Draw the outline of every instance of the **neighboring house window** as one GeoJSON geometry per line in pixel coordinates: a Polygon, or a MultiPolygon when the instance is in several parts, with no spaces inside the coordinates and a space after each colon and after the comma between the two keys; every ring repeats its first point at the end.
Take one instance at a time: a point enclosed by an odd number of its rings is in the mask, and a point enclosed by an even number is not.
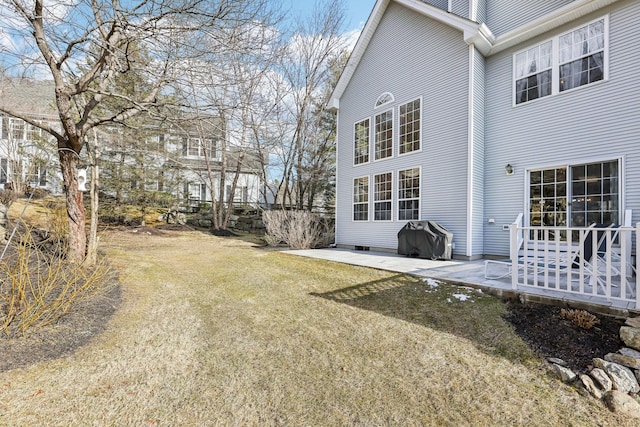
{"type": "Polygon", "coordinates": [[[604,63],[605,49],[604,18],[564,35],[559,38],[559,71],[560,85],[559,90],[563,91],[604,79],[604,63]]]}
{"type": "Polygon", "coordinates": [[[594,223],[607,224],[619,224],[620,215],[619,202],[620,189],[619,184],[619,165],[617,160],[584,164],[576,164],[554,168],[529,171],[529,222],[531,226],[548,226],[553,227],[560,226],[581,227],[588,226],[594,223]]]}
{"type": "Polygon", "coordinates": [[[387,92],[386,92],[381,95],[380,95],[376,101],[375,108],[379,108],[380,107],[391,103],[394,101],[394,97],[391,93],[387,92]]]}
{"type": "Polygon", "coordinates": [[[391,157],[393,153],[393,110],[389,110],[375,116],[375,160],[378,160],[391,157]]]}
{"type": "Polygon", "coordinates": [[[369,199],[369,176],[354,179],[353,194],[353,221],[368,221],[369,199]]]}
{"type": "Polygon", "coordinates": [[[392,221],[392,173],[387,173],[379,174],[374,176],[374,220],[379,221],[392,221]]]}
{"type": "Polygon", "coordinates": [[[6,183],[8,180],[8,159],[6,158],[0,158],[0,183],[6,183]]]}
{"type": "Polygon", "coordinates": [[[538,45],[516,53],[514,57],[514,96],[516,105],[606,79],[608,55],[607,37],[608,29],[608,16],[595,21],[538,45]]]}
{"type": "Polygon", "coordinates": [[[24,138],[25,122],[19,119],[11,119],[11,131],[13,140],[23,140],[24,138]]]}
{"type": "Polygon", "coordinates": [[[368,118],[354,124],[354,163],[355,165],[369,162],[369,149],[370,127],[370,119],[368,118]]]}
{"type": "Polygon", "coordinates": [[[183,154],[187,156],[194,157],[205,157],[205,150],[209,150],[207,154],[213,158],[215,157],[216,153],[215,147],[210,139],[201,140],[200,138],[184,138],[183,141],[184,146],[183,149],[183,154]]]}
{"type": "Polygon", "coordinates": [[[526,51],[516,54],[515,58],[516,78],[516,104],[529,101],[552,94],[552,40],[535,47],[531,48],[526,51]]]}
{"type": "Polygon", "coordinates": [[[41,129],[32,125],[29,124],[27,127],[27,139],[33,141],[39,139],[41,136],[41,129]]]}
{"type": "Polygon", "coordinates": [[[400,122],[399,147],[400,154],[404,154],[410,152],[420,150],[421,106],[421,102],[420,98],[399,106],[400,122]]]}
{"type": "Polygon", "coordinates": [[[398,172],[398,220],[415,220],[419,219],[420,182],[420,168],[411,168],[413,169],[402,170],[398,172]]]}

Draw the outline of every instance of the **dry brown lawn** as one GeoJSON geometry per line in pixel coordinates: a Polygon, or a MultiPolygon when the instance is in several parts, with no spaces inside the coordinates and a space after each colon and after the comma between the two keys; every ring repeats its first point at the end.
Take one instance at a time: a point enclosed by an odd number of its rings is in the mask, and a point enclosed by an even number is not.
{"type": "Polygon", "coordinates": [[[201,426],[290,425],[319,426],[632,426],[630,422],[610,413],[602,404],[559,382],[501,318],[505,309],[498,299],[468,289],[375,270],[304,258],[254,247],[251,243],[194,232],[167,232],[160,236],[120,231],[107,233],[102,239],[104,250],[122,271],[123,303],[103,333],[72,355],[0,374],[0,425],[23,426],[116,426],[125,425],[201,426]]]}

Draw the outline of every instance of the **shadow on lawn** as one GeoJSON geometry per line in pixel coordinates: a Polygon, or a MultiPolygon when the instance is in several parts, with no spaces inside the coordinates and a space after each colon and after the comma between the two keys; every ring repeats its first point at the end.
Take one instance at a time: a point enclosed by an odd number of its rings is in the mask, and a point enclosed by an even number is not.
{"type": "Polygon", "coordinates": [[[399,274],[394,276],[324,293],[311,293],[311,295],[374,312],[467,339],[473,342],[477,349],[492,355],[499,355],[514,361],[531,363],[534,357],[530,349],[515,333],[510,325],[504,318],[507,312],[504,302],[479,290],[463,286],[399,274]]]}

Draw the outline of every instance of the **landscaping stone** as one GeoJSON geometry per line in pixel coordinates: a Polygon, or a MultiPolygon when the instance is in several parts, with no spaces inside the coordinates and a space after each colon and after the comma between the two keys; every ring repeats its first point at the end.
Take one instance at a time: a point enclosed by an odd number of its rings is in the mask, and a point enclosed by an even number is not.
{"type": "Polygon", "coordinates": [[[553,365],[554,370],[558,375],[562,381],[566,383],[570,383],[574,381],[576,377],[576,375],[572,370],[555,363],[553,365]]]}
{"type": "Polygon", "coordinates": [[[633,369],[640,369],[640,359],[632,357],[617,353],[610,353],[604,356],[604,360],[615,363],[633,369]]]}
{"type": "Polygon", "coordinates": [[[603,397],[603,393],[594,382],[590,376],[584,374],[580,374],[579,377],[585,389],[593,396],[597,399],[601,399],[603,397]]]}
{"type": "Polygon", "coordinates": [[[606,372],[599,368],[594,368],[589,374],[596,382],[603,391],[606,392],[612,390],[613,384],[606,372]]]}
{"type": "Polygon", "coordinates": [[[604,401],[608,408],[613,412],[622,414],[634,418],[640,418],[640,405],[637,401],[627,394],[618,390],[613,390],[606,393],[604,397],[604,401]]]}
{"type": "Polygon", "coordinates": [[[566,363],[564,360],[557,358],[553,357],[549,357],[547,360],[551,363],[553,364],[557,364],[561,366],[566,367],[566,363]]]}
{"type": "Polygon", "coordinates": [[[640,328],[640,317],[635,317],[633,318],[627,318],[625,322],[626,325],[636,328],[640,328]]]}
{"type": "Polygon", "coordinates": [[[624,347],[617,352],[628,357],[633,357],[637,359],[640,359],[640,351],[639,351],[629,348],[624,347]]]}
{"type": "Polygon", "coordinates": [[[627,326],[622,326],[620,329],[620,337],[625,344],[629,347],[635,350],[640,350],[640,329],[635,327],[627,326]]]}
{"type": "Polygon", "coordinates": [[[640,390],[640,386],[636,378],[630,369],[616,363],[609,362],[599,358],[595,358],[593,361],[594,366],[605,371],[613,383],[613,389],[626,393],[631,392],[636,393],[640,390]]]}

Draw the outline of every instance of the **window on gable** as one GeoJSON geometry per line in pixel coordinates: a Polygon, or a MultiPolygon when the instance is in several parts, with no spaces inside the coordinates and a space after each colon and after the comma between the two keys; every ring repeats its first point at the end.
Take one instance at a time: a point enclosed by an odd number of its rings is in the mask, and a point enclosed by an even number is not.
{"type": "Polygon", "coordinates": [[[515,55],[516,91],[516,104],[529,101],[552,94],[552,42],[549,41],[515,55]]]}
{"type": "Polygon", "coordinates": [[[514,54],[514,89],[515,105],[519,104],[593,83],[605,79],[607,70],[607,47],[608,17],[605,17],[518,53],[514,54]]]}
{"type": "Polygon", "coordinates": [[[399,153],[403,154],[414,151],[420,150],[421,118],[421,100],[419,99],[401,105],[399,108],[400,119],[399,148],[399,153]]]}
{"type": "Polygon", "coordinates": [[[354,163],[355,165],[369,162],[369,149],[370,127],[370,119],[368,118],[354,124],[354,163]]]}
{"type": "Polygon", "coordinates": [[[353,188],[353,221],[368,221],[369,205],[369,176],[364,176],[366,177],[355,178],[353,188]]]}
{"type": "Polygon", "coordinates": [[[394,101],[394,97],[391,93],[387,92],[384,92],[386,93],[381,94],[376,101],[375,108],[377,108],[382,106],[393,102],[394,101]]]}
{"type": "Polygon", "coordinates": [[[604,18],[564,35],[559,38],[559,79],[560,83],[559,90],[563,91],[604,79],[604,61],[605,49],[604,18]]]}
{"type": "Polygon", "coordinates": [[[393,110],[389,110],[375,116],[375,160],[383,159],[392,156],[393,150],[393,110]]]}
{"type": "Polygon", "coordinates": [[[398,172],[398,220],[415,220],[419,219],[420,182],[420,168],[411,168],[413,169],[402,170],[398,172]]]}
{"type": "Polygon", "coordinates": [[[391,221],[392,217],[392,174],[389,172],[380,174],[374,176],[374,221],[391,221]]]}

